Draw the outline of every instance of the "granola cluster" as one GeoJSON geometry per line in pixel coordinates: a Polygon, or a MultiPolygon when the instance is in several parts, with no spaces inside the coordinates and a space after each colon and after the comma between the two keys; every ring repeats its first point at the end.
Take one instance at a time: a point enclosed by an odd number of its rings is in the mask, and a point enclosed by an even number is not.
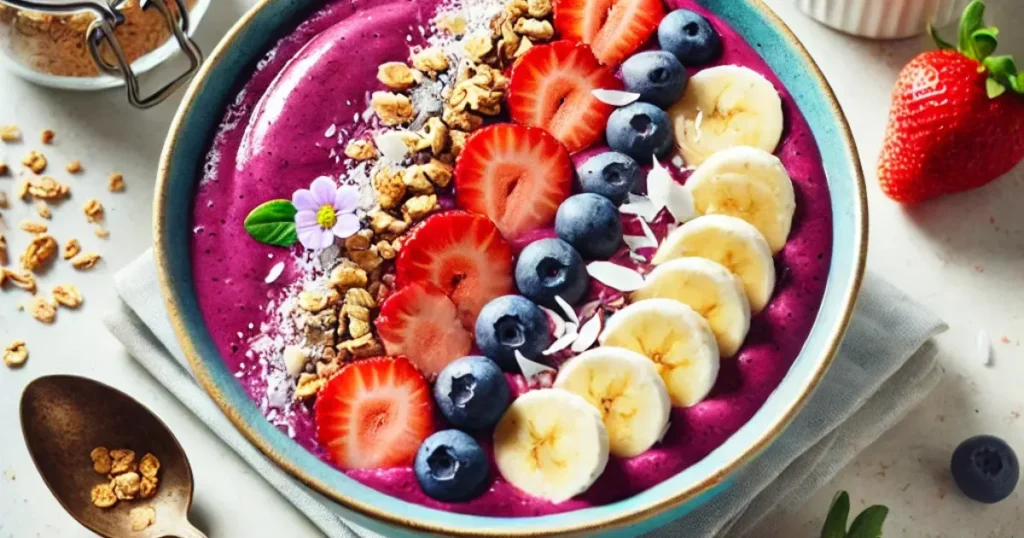
{"type": "MultiPolygon", "coordinates": [[[[93,504],[100,508],[111,508],[120,501],[133,501],[137,499],[149,499],[156,495],[159,485],[160,460],[151,453],[146,453],[140,460],[136,461],[136,452],[126,449],[116,449],[110,450],[101,446],[93,449],[90,453],[93,470],[98,474],[105,476],[107,481],[96,485],[90,490],[90,497],[93,504]]],[[[132,529],[136,531],[142,530],[155,523],[155,511],[148,507],[133,508],[130,514],[132,529]]]]}

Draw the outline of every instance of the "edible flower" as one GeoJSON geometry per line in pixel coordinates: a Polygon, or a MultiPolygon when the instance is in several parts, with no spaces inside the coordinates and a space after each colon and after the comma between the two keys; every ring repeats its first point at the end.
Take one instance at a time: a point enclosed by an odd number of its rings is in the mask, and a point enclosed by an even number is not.
{"type": "Polygon", "coordinates": [[[358,203],[358,193],[355,188],[346,186],[338,188],[330,177],[321,176],[314,180],[309,189],[299,189],[293,194],[292,203],[297,211],[294,218],[298,238],[304,247],[311,250],[322,250],[332,245],[336,237],[344,239],[358,232],[360,228],[360,222],[355,213],[358,203]]]}

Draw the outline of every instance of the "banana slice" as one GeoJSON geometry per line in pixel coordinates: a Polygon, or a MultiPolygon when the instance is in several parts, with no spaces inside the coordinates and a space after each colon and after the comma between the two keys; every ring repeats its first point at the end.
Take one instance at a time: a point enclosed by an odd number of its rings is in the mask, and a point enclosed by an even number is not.
{"type": "Polygon", "coordinates": [[[751,309],[741,280],[719,263],[703,258],[687,257],[673,260],[659,265],[646,277],[644,286],[632,294],[633,302],[656,298],[674,299],[688,305],[707,320],[716,339],[721,357],[725,358],[734,356],[742,345],[749,330],[751,319],[751,309]]]}
{"type": "Polygon", "coordinates": [[[579,395],[596,408],[601,415],[610,439],[610,453],[619,457],[632,457],[644,452],[659,441],[668,425],[671,403],[665,384],[654,365],[648,358],[628,349],[604,346],[590,350],[573,358],[563,365],[554,383],[554,388],[561,388],[579,395]]]}
{"type": "Polygon", "coordinates": [[[781,251],[789,235],[796,206],[795,196],[791,178],[780,160],[772,154],[758,148],[739,146],[715,153],[702,164],[687,180],[686,186],[690,191],[697,214],[724,214],[740,218],[754,225],[764,236],[774,253],[781,251]]]}
{"type": "Polygon", "coordinates": [[[724,215],[704,215],[685,223],[666,237],[652,259],[652,263],[657,265],[682,257],[701,257],[717,262],[725,267],[742,281],[753,314],[759,313],[768,303],[773,293],[776,277],[774,262],[769,245],[757,228],[742,219],[724,215]]]}
{"type": "Polygon", "coordinates": [[[716,152],[736,146],[753,146],[773,153],[781,138],[784,123],[781,98],[772,83],[756,72],[746,67],[726,65],[703,70],[691,77],[683,97],[669,110],[677,143],[688,166],[698,166],[716,152]]]}
{"type": "Polygon", "coordinates": [[[565,390],[552,388],[529,391],[515,399],[498,423],[493,434],[495,462],[502,476],[513,485],[529,494],[557,503],[565,501],[587,490],[605,469],[609,455],[609,437],[600,415],[583,397],[565,390]]]}
{"type": "Polygon", "coordinates": [[[601,338],[601,345],[625,348],[639,353],[652,360],[667,389],[673,405],[687,407],[694,405],[706,397],[714,385],[719,369],[719,352],[715,338],[707,321],[686,304],[670,299],[655,298],[632,303],[609,318],[606,329],[601,338]]]}

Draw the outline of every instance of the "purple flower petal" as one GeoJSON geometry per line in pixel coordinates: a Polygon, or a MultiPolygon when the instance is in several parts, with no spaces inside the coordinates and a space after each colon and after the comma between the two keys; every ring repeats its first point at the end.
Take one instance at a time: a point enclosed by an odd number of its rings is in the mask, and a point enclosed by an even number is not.
{"type": "Polygon", "coordinates": [[[305,228],[299,228],[297,231],[299,240],[303,247],[310,250],[316,250],[320,248],[322,229],[318,227],[309,227],[305,228]]]}
{"type": "Polygon", "coordinates": [[[359,196],[356,188],[349,186],[344,186],[337,189],[333,208],[339,213],[353,213],[358,206],[359,196]]]}
{"type": "Polygon", "coordinates": [[[327,248],[334,244],[335,240],[335,236],[331,230],[320,230],[320,243],[316,250],[322,250],[327,248]]]}
{"type": "Polygon", "coordinates": [[[346,238],[351,236],[360,230],[361,227],[359,219],[353,214],[350,213],[338,215],[336,223],[332,230],[333,234],[341,238],[346,238]]]}
{"type": "Polygon", "coordinates": [[[314,200],[318,207],[326,205],[333,206],[335,199],[336,187],[332,179],[326,176],[320,176],[313,181],[310,188],[314,200]]]}
{"type": "Polygon", "coordinates": [[[299,189],[294,192],[292,198],[292,203],[298,211],[316,211],[320,208],[315,201],[312,192],[307,189],[299,189]]]}
{"type": "Polygon", "coordinates": [[[297,212],[294,219],[297,228],[300,232],[304,228],[316,228],[318,229],[322,228],[317,221],[317,211],[315,210],[301,210],[297,212]]]}

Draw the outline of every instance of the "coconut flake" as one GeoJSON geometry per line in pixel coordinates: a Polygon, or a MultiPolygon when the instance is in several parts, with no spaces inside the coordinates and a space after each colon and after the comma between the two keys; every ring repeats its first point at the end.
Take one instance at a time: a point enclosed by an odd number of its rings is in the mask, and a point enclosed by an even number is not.
{"type": "Polygon", "coordinates": [[[575,311],[569,303],[562,298],[556,294],[555,300],[566,315],[565,319],[569,321],[578,326],[579,322],[579,319],[575,311]]]}
{"type": "Polygon", "coordinates": [[[640,94],[636,93],[616,90],[600,89],[594,89],[591,93],[595,98],[604,103],[612,106],[619,107],[628,105],[636,101],[640,98],[640,94]]]}
{"type": "Polygon", "coordinates": [[[326,138],[330,138],[334,136],[337,132],[337,125],[332,123],[329,128],[325,131],[324,137],[326,138]]]}
{"type": "MultiPolygon", "coordinates": [[[[653,248],[658,246],[658,242],[654,241],[652,242],[648,236],[623,235],[623,240],[632,253],[641,248],[653,248]]],[[[640,222],[644,222],[642,218],[640,222]]]]}
{"type": "Polygon", "coordinates": [[[553,334],[554,338],[558,339],[566,333],[566,322],[562,317],[552,310],[545,307],[540,307],[548,316],[551,321],[554,325],[553,334]]]}
{"type": "Polygon", "coordinates": [[[634,270],[611,262],[603,261],[594,261],[587,265],[587,270],[591,277],[612,288],[622,292],[631,292],[641,288],[644,284],[644,279],[642,275],[634,270]]]}
{"type": "Polygon", "coordinates": [[[595,344],[601,331],[602,325],[602,318],[600,314],[596,314],[585,323],[581,327],[577,338],[570,347],[573,352],[580,353],[587,350],[595,344]]]}
{"type": "Polygon", "coordinates": [[[649,198],[630,194],[629,202],[622,205],[619,209],[620,213],[628,214],[637,216],[649,222],[655,219],[660,208],[656,207],[654,203],[649,198]]]}
{"type": "Polygon", "coordinates": [[[557,370],[547,365],[533,361],[523,356],[519,350],[515,350],[514,354],[518,365],[527,381],[529,381],[545,373],[557,373],[557,370]]]}
{"type": "Polygon", "coordinates": [[[393,162],[400,162],[405,159],[408,154],[408,148],[398,131],[388,131],[375,137],[374,141],[382,156],[386,159],[393,162]]]}
{"type": "Polygon", "coordinates": [[[276,281],[281,275],[285,267],[285,262],[279,262],[272,267],[265,278],[264,282],[267,284],[270,284],[276,281]]]}
{"type": "Polygon", "coordinates": [[[989,334],[984,329],[978,332],[977,343],[977,350],[978,356],[983,365],[988,366],[992,366],[993,362],[991,340],[989,334]]]}
{"type": "Polygon", "coordinates": [[[646,263],[647,259],[642,255],[636,252],[632,251],[631,250],[628,254],[630,258],[634,260],[635,261],[642,263],[646,263]]]}
{"type": "Polygon", "coordinates": [[[656,247],[658,245],[658,241],[653,231],[650,227],[642,218],[639,222],[645,237],[656,247]]]}
{"type": "Polygon", "coordinates": [[[701,127],[703,119],[703,111],[698,109],[698,113],[695,119],[694,125],[695,135],[695,141],[700,141],[702,132],[701,131],[701,127]]]}
{"type": "Polygon", "coordinates": [[[687,189],[674,180],[668,170],[664,168],[658,160],[654,158],[654,165],[647,177],[647,185],[649,197],[655,208],[659,210],[663,207],[668,209],[669,213],[679,222],[685,222],[696,216],[692,197],[687,189]]]}
{"type": "Polygon", "coordinates": [[[684,161],[680,155],[676,155],[672,158],[671,162],[673,165],[680,169],[684,169],[685,165],[684,161]]]}
{"type": "Polygon", "coordinates": [[[549,347],[541,353],[546,356],[555,354],[569,347],[576,339],[578,335],[575,331],[568,332],[554,342],[549,347]]]}

